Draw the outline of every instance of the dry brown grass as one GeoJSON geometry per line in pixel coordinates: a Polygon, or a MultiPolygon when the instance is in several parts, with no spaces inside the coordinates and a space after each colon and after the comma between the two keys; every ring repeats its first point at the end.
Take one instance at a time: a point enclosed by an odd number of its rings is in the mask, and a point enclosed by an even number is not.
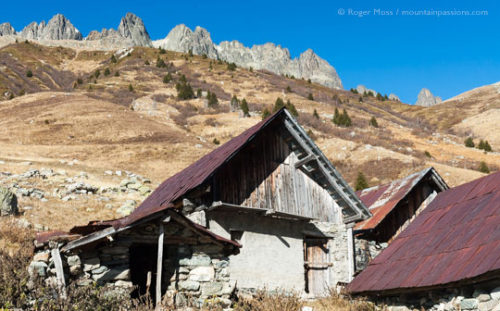
{"type": "Polygon", "coordinates": [[[353,299],[347,296],[338,294],[336,292],[332,291],[327,297],[312,301],[305,301],[301,299],[297,293],[287,293],[283,291],[278,291],[273,293],[269,293],[264,291],[259,291],[252,299],[242,299],[233,307],[235,311],[295,311],[300,310],[305,306],[312,307],[314,311],[375,311],[375,305],[363,299],[353,299]]]}

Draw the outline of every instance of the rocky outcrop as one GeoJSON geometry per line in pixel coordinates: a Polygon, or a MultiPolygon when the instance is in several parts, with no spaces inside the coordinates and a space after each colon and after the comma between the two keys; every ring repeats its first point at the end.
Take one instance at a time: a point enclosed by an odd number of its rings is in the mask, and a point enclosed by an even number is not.
{"type": "Polygon", "coordinates": [[[65,17],[61,14],[56,14],[47,24],[43,30],[41,35],[39,39],[46,40],[82,40],[82,35],[78,29],[65,17]]]}
{"type": "Polygon", "coordinates": [[[437,96],[434,96],[428,89],[424,88],[423,88],[418,95],[417,102],[414,104],[418,106],[428,107],[433,106],[442,102],[441,98],[437,96]]]}
{"type": "Polygon", "coordinates": [[[377,92],[375,90],[366,88],[364,85],[358,85],[356,88],[357,92],[362,95],[366,94],[369,95],[369,93],[373,93],[370,95],[376,96],[377,92]]]}
{"type": "Polygon", "coordinates": [[[7,22],[5,23],[0,24],[0,36],[15,35],[16,33],[15,29],[12,27],[10,23],[7,22]]]}
{"type": "Polygon", "coordinates": [[[131,40],[134,46],[151,46],[151,40],[142,20],[134,14],[129,12],[126,16],[122,18],[120,24],[118,28],[118,33],[123,37],[131,40]]]}
{"type": "Polygon", "coordinates": [[[342,83],[335,70],[329,63],[322,59],[310,49],[301,54],[299,58],[292,59],[288,50],[272,43],[268,43],[261,45],[255,45],[251,48],[246,47],[238,41],[224,41],[217,45],[212,42],[208,31],[200,27],[196,27],[194,32],[184,25],[178,25],[169,33],[165,39],[159,40],[153,42],[154,46],[166,49],[186,53],[190,51],[194,54],[201,55],[205,54],[210,58],[223,60],[245,68],[262,69],[278,74],[293,76],[297,78],[311,79],[311,81],[333,88],[342,89],[342,83]]]}
{"type": "Polygon", "coordinates": [[[14,215],[18,213],[17,199],[16,195],[9,190],[10,189],[0,187],[0,216],[3,216],[14,215]]]}
{"type": "Polygon", "coordinates": [[[155,41],[155,46],[164,48],[165,49],[180,52],[187,52],[191,50],[195,55],[206,55],[210,58],[217,59],[218,55],[209,33],[204,29],[197,26],[194,32],[183,24],[181,24],[173,28],[169,33],[165,39],[155,41]]]}
{"type": "Polygon", "coordinates": [[[20,36],[23,38],[30,40],[38,40],[40,35],[45,27],[46,26],[44,21],[42,21],[39,25],[37,22],[33,22],[28,25],[21,31],[20,36]]]}
{"type": "Polygon", "coordinates": [[[103,46],[113,46],[125,48],[125,47],[142,46],[152,46],[151,40],[142,20],[132,13],[127,13],[125,17],[122,18],[117,30],[113,29],[107,29],[103,28],[101,32],[97,31],[91,31],[85,39],[87,41],[98,41],[103,46]]]}
{"type": "Polygon", "coordinates": [[[398,101],[400,102],[401,101],[400,99],[396,94],[392,93],[388,96],[389,100],[398,101]]]}
{"type": "Polygon", "coordinates": [[[35,40],[82,40],[82,35],[80,32],[67,18],[60,14],[56,14],[47,24],[43,21],[39,24],[33,22],[24,28],[20,35],[22,37],[26,39],[35,40]]]}

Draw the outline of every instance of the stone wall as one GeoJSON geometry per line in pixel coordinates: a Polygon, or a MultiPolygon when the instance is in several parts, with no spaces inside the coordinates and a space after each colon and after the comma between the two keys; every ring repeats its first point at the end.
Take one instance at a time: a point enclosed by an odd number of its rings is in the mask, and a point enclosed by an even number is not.
{"type": "MultiPolygon", "coordinates": [[[[194,245],[165,245],[162,279],[162,288],[164,302],[180,307],[189,306],[199,306],[216,303],[225,307],[231,304],[230,298],[235,289],[235,283],[230,280],[228,267],[229,259],[225,256],[223,246],[209,243],[202,243],[194,245]]],[[[107,287],[111,290],[121,294],[130,295],[134,289],[134,285],[131,280],[130,249],[133,242],[129,235],[116,236],[113,241],[92,250],[76,251],[69,254],[61,254],[64,270],[66,284],[74,283],[78,286],[86,286],[94,284],[107,287]]],[[[64,245],[50,242],[37,250],[29,267],[32,277],[36,274],[44,279],[46,284],[55,287],[57,286],[56,271],[51,253],[51,248],[59,248],[64,245]]],[[[152,248],[157,248],[157,244],[150,244],[152,248]]]]}
{"type": "Polygon", "coordinates": [[[360,272],[366,268],[369,262],[373,259],[384,249],[389,245],[386,243],[378,243],[374,241],[364,239],[355,237],[354,240],[355,244],[354,248],[355,256],[355,268],[356,272],[360,272]]]}
{"type": "Polygon", "coordinates": [[[428,291],[424,293],[414,293],[402,295],[395,297],[389,297],[378,301],[378,305],[385,305],[389,311],[408,311],[417,309],[420,310],[443,311],[465,310],[476,311],[500,311],[500,279],[497,279],[496,281],[454,288],[440,290],[428,291]]]}
{"type": "MultiPolygon", "coordinates": [[[[177,262],[177,268],[175,272],[172,276],[168,285],[166,295],[170,304],[174,304],[178,307],[193,306],[200,307],[206,304],[218,304],[228,308],[231,304],[231,298],[235,290],[236,283],[230,280],[229,269],[229,258],[221,255],[221,249],[216,245],[197,245],[193,246],[183,246],[178,249],[180,258],[177,262]]],[[[164,266],[172,265],[168,258],[164,266]]]]}
{"type": "Polygon", "coordinates": [[[331,289],[335,288],[339,285],[348,283],[352,280],[354,269],[354,264],[353,260],[354,254],[348,254],[354,250],[349,248],[349,239],[348,235],[350,231],[348,231],[345,224],[319,223],[320,222],[314,224],[323,233],[331,237],[328,243],[328,247],[330,255],[330,260],[334,265],[329,269],[330,279],[328,284],[331,289]]]}

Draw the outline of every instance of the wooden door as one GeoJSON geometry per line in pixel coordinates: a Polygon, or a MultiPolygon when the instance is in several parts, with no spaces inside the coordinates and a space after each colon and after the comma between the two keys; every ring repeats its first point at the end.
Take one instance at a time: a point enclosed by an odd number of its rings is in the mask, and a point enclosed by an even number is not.
{"type": "Polygon", "coordinates": [[[324,297],[328,295],[329,291],[329,287],[328,268],[332,266],[328,259],[328,255],[327,240],[319,238],[306,238],[304,244],[304,248],[306,283],[306,292],[313,295],[315,297],[324,297]]]}

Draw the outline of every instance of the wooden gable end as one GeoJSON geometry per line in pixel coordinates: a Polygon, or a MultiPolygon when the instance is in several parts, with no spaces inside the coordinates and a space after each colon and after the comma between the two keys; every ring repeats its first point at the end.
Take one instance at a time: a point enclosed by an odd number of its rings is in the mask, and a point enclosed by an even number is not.
{"type": "Polygon", "coordinates": [[[255,137],[253,141],[230,160],[214,177],[214,185],[215,201],[219,201],[251,208],[268,209],[273,211],[325,221],[337,223],[342,222],[342,212],[339,206],[326,189],[325,189],[312,178],[295,166],[300,161],[296,153],[292,152],[286,132],[287,130],[281,125],[276,125],[255,137]]]}

